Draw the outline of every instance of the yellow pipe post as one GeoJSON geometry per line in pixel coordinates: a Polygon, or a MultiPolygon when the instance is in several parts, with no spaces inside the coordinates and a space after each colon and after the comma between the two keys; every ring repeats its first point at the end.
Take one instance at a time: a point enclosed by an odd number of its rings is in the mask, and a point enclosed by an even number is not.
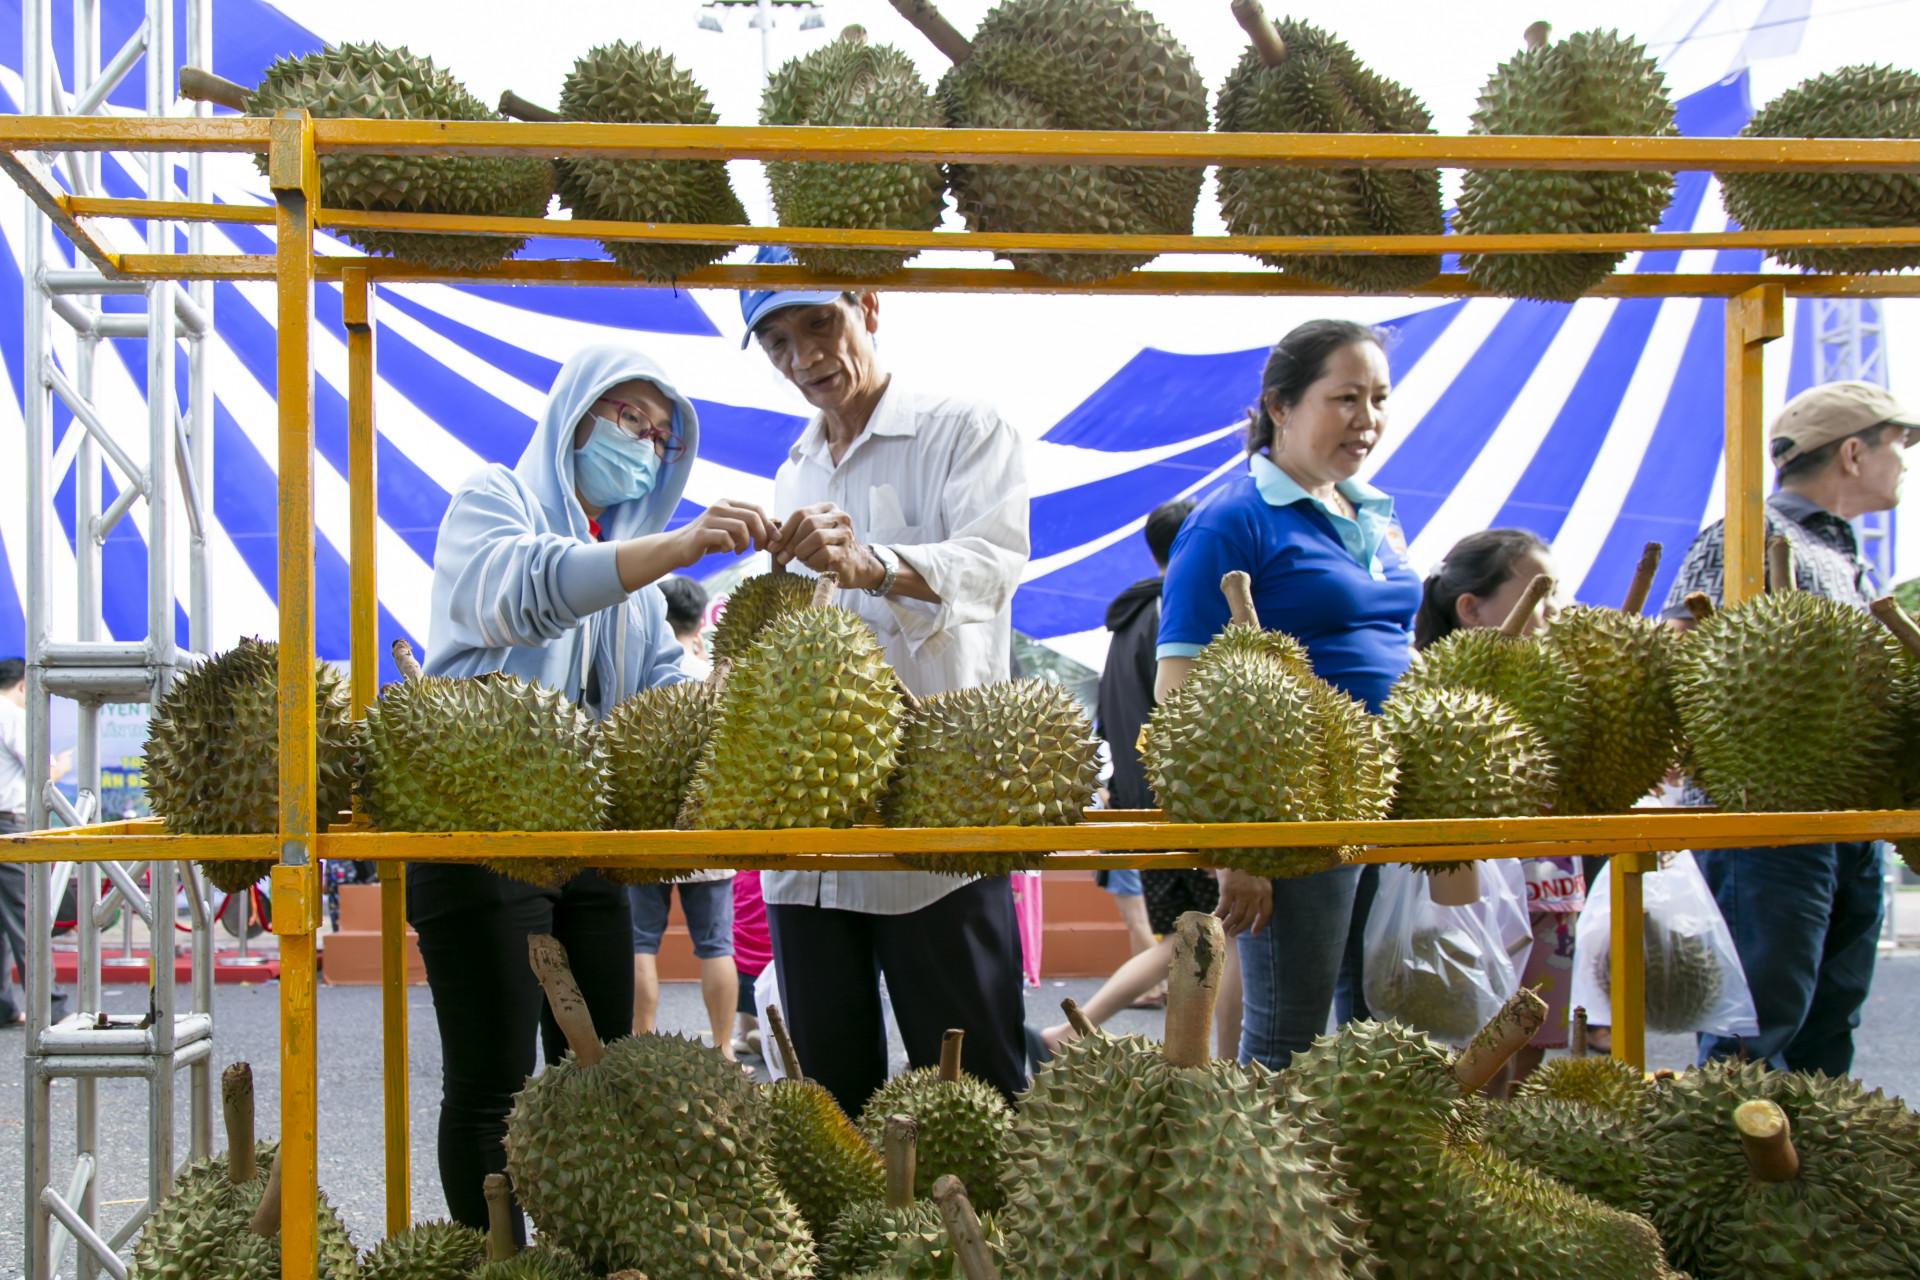
{"type": "Polygon", "coordinates": [[[316,945],[320,914],[315,765],[314,625],[313,398],[310,332],[313,315],[313,217],[319,185],[311,122],[305,112],[284,112],[270,121],[269,183],[276,200],[277,314],[279,687],[278,710],[279,860],[272,877],[274,917],[281,963],[280,1129],[282,1277],[286,1280],[314,1280],[316,1273],[317,1124],[316,945]]]}
{"type": "Polygon", "coordinates": [[[1642,875],[1657,868],[1658,854],[1637,852],[1616,854],[1610,859],[1608,870],[1612,900],[1609,965],[1612,1057],[1638,1069],[1645,1069],[1645,971],[1642,875]]]}
{"type": "Polygon", "coordinates": [[[1733,605],[1762,593],[1764,587],[1764,515],[1766,446],[1763,417],[1763,346],[1784,333],[1784,292],[1779,285],[1760,285],[1729,299],[1726,305],[1725,506],[1725,534],[1723,604],[1733,605]]]}

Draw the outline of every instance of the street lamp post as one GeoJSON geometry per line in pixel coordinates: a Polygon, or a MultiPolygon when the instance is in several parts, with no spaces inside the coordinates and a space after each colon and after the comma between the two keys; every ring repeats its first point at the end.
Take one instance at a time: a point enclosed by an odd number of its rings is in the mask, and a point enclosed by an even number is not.
{"type": "MultiPolygon", "coordinates": [[[[799,30],[819,30],[824,24],[818,0],[705,0],[704,7],[708,10],[752,7],[756,12],[747,25],[759,28],[760,36],[763,85],[771,73],[771,35],[774,24],[774,9],[780,7],[803,10],[804,14],[799,30]]],[[[724,33],[725,28],[712,13],[702,14],[699,24],[702,29],[724,33]]]]}

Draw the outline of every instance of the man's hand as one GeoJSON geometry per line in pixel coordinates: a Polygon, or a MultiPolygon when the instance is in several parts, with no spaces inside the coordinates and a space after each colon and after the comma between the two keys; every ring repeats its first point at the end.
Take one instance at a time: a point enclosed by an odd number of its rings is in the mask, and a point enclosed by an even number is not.
{"type": "Polygon", "coordinates": [[[69,748],[52,755],[49,761],[49,781],[57,783],[63,779],[71,770],[73,758],[73,750],[69,748]]]}
{"type": "Polygon", "coordinates": [[[843,588],[877,588],[885,575],[884,566],[856,539],[850,515],[832,504],[823,502],[800,508],[782,521],[767,548],[777,566],[797,561],[817,573],[834,572],[843,588]]]}
{"type": "Polygon", "coordinates": [[[773,539],[776,526],[762,509],[750,504],[721,500],[712,504],[699,517],[674,532],[676,567],[689,567],[708,554],[743,554],[754,547],[767,548],[773,539]]]}
{"type": "Polygon", "coordinates": [[[1220,887],[1218,905],[1214,914],[1222,921],[1224,932],[1231,937],[1245,931],[1256,934],[1268,923],[1272,913],[1272,881],[1240,870],[1225,870],[1217,873],[1220,887]]]}

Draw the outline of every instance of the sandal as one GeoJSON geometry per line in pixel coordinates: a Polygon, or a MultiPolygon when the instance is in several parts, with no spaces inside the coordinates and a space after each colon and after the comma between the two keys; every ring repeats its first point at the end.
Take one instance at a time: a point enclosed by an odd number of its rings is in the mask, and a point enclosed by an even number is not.
{"type": "Polygon", "coordinates": [[[1128,1008],[1132,1010],[1160,1010],[1166,1008],[1167,1002],[1167,994],[1164,991],[1145,995],[1131,1003],[1128,1008]]]}

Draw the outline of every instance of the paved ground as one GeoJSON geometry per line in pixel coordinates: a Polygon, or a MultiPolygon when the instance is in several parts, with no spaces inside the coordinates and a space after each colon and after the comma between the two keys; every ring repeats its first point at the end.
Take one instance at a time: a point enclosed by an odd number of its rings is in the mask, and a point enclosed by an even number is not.
{"type": "MultiPolygon", "coordinates": [[[[342,1210],[356,1241],[377,1239],[384,1215],[377,988],[323,988],[319,995],[322,1184],[342,1210]]],[[[1920,955],[1910,951],[1883,957],[1860,1040],[1856,1072],[1869,1083],[1910,1098],[1920,1098],[1920,955]]],[[[276,987],[223,987],[217,997],[219,1064],[245,1058],[253,1063],[263,1132],[273,1132],[278,1103],[276,987]]],[[[424,987],[411,990],[412,1195],[416,1217],[443,1213],[434,1167],[433,1136],[438,1094],[438,1045],[424,987]]],[[[7,1038],[18,1032],[0,1032],[0,1277],[18,1277],[22,1266],[22,1093],[20,1057],[7,1038]]],[[[141,1198],[144,1185],[145,1111],[141,1087],[122,1081],[102,1084],[105,1165],[101,1190],[115,1220],[141,1198]]],[[[696,986],[669,983],[662,995],[661,1026],[668,1031],[690,1032],[705,1024],[696,986]]],[[[1049,983],[1028,993],[1029,1017],[1036,1023],[1056,1021],[1061,997],[1087,998],[1097,983],[1081,980],[1049,983]]],[[[63,1184],[71,1161],[72,1088],[65,1083],[55,1089],[55,1153],[63,1184]]],[[[1654,1037],[1648,1049],[1654,1066],[1680,1066],[1690,1061],[1691,1043],[1683,1037],[1654,1037]]],[[[1111,1029],[1159,1034],[1161,1014],[1130,1012],[1115,1018],[1111,1029]]],[[[131,1009],[144,1004],[143,990],[111,988],[110,1009],[131,1009]]],[[[180,1090],[181,1152],[185,1152],[185,1087],[180,1090]]]]}

